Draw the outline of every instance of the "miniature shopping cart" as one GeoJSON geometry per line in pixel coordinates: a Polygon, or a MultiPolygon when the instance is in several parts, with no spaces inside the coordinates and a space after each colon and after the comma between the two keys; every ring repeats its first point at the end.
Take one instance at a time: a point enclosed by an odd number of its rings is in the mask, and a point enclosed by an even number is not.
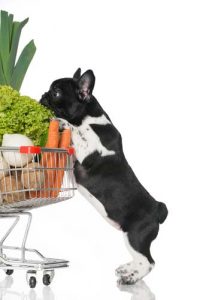
{"type": "Polygon", "coordinates": [[[30,287],[33,288],[37,285],[36,276],[37,271],[43,271],[43,285],[50,285],[54,276],[54,269],[68,267],[68,261],[66,260],[47,258],[42,255],[38,250],[34,249],[26,248],[26,243],[32,219],[32,214],[28,211],[35,208],[60,202],[72,198],[74,195],[75,186],[73,174],[73,148],[61,149],[44,148],[31,146],[25,146],[23,147],[0,147],[0,218],[5,219],[10,218],[14,220],[11,226],[0,240],[0,268],[4,270],[7,275],[11,275],[15,269],[23,269],[27,271],[26,279],[30,287]],[[27,222],[21,247],[10,246],[6,246],[5,242],[23,215],[27,217],[27,222]],[[35,254],[39,259],[27,259],[27,254],[35,254]],[[19,257],[8,256],[8,252],[19,253],[19,257]],[[11,166],[6,162],[11,161],[11,166]]]}

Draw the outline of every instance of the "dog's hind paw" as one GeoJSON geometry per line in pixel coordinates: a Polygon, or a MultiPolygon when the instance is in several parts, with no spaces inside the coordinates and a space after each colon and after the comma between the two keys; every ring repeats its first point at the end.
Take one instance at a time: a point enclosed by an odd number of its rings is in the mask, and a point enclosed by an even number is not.
{"type": "Polygon", "coordinates": [[[120,277],[119,281],[118,279],[118,284],[133,284],[139,279],[137,275],[139,274],[139,273],[138,269],[137,271],[134,265],[133,267],[133,263],[128,263],[126,264],[121,266],[117,268],[115,272],[116,276],[120,277]]]}
{"type": "Polygon", "coordinates": [[[135,273],[133,273],[123,276],[122,275],[118,281],[117,280],[118,285],[132,285],[136,283],[139,279],[140,278],[135,278],[137,277],[133,274],[135,273]]]}
{"type": "Polygon", "coordinates": [[[134,284],[139,280],[141,279],[150,272],[153,266],[153,265],[149,264],[151,263],[139,262],[137,265],[134,261],[123,265],[122,265],[116,269],[115,273],[117,277],[120,277],[119,282],[120,280],[121,284],[126,284],[131,285],[129,284],[134,284]]]}
{"type": "Polygon", "coordinates": [[[128,273],[128,271],[124,266],[123,264],[122,266],[118,267],[115,271],[115,275],[119,277],[120,277],[128,273]]]}
{"type": "Polygon", "coordinates": [[[127,275],[131,273],[138,273],[137,269],[136,271],[136,266],[134,266],[133,262],[131,262],[126,264],[125,264],[118,267],[115,272],[116,276],[120,277],[121,276],[127,275]]]}

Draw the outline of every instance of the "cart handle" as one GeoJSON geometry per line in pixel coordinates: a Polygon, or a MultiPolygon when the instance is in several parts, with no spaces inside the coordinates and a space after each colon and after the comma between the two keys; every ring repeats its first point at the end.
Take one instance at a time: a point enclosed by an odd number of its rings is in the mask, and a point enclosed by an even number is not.
{"type": "MultiPolygon", "coordinates": [[[[39,154],[41,153],[43,149],[46,150],[44,149],[46,148],[42,148],[38,146],[20,146],[19,149],[20,153],[23,154],[39,154]]],[[[75,149],[73,147],[69,147],[65,149],[63,149],[59,148],[54,150],[66,150],[67,154],[69,155],[73,155],[75,153],[75,149]]],[[[46,149],[51,149],[49,148],[48,148],[46,149]]],[[[52,150],[54,149],[53,147],[52,150]]]]}
{"type": "Polygon", "coordinates": [[[40,154],[41,152],[41,147],[35,146],[20,146],[20,147],[19,149],[21,154],[40,154]]]}

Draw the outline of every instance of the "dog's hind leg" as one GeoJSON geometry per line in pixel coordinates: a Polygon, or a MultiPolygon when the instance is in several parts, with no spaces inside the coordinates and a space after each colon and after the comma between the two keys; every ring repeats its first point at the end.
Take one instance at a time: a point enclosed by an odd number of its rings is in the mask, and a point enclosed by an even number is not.
{"type": "Polygon", "coordinates": [[[154,261],[151,256],[150,251],[150,247],[151,243],[156,237],[158,233],[159,226],[157,222],[153,222],[149,220],[145,221],[141,221],[135,222],[129,227],[129,231],[124,234],[125,241],[129,251],[133,258],[133,261],[130,262],[119,267],[116,271],[116,275],[120,278],[118,283],[125,284],[133,284],[148,274],[152,269],[154,265],[154,261]]]}

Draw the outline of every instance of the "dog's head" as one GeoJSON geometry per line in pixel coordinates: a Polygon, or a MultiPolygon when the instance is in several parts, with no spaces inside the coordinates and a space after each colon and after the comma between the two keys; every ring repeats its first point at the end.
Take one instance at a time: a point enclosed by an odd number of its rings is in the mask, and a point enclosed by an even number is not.
{"type": "Polygon", "coordinates": [[[88,103],[90,103],[95,82],[95,76],[91,70],[86,71],[81,77],[81,69],[79,68],[74,74],[73,78],[64,78],[56,80],[51,84],[49,91],[45,93],[42,97],[40,101],[41,104],[49,108],[54,111],[55,115],[60,118],[62,118],[66,120],[72,124],[77,124],[83,119],[86,114],[87,108],[88,103]]]}

